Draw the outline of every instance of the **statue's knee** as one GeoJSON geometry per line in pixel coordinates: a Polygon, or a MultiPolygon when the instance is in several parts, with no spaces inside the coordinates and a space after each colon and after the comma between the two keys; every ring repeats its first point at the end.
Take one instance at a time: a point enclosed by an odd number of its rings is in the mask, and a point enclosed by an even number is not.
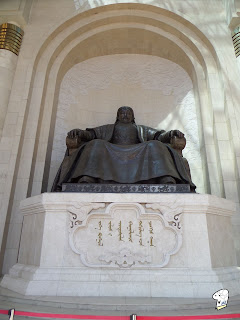
{"type": "Polygon", "coordinates": [[[169,176],[162,176],[164,177],[160,177],[159,182],[161,184],[176,184],[176,181],[173,177],[169,176]]]}
{"type": "Polygon", "coordinates": [[[82,176],[78,181],[78,183],[96,183],[97,179],[93,177],[87,176],[82,176]]]}
{"type": "Polygon", "coordinates": [[[148,142],[148,147],[151,148],[155,148],[157,146],[159,149],[159,141],[157,140],[151,140],[149,141],[148,142]]]}

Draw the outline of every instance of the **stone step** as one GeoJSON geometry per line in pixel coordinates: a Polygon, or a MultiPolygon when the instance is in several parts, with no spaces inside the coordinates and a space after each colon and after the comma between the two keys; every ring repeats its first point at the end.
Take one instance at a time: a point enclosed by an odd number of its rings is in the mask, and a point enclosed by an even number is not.
{"type": "Polygon", "coordinates": [[[16,304],[21,305],[25,305],[29,310],[29,307],[34,306],[38,308],[46,308],[50,307],[58,310],[59,308],[64,309],[90,310],[107,311],[150,311],[173,310],[184,310],[186,309],[191,310],[215,307],[215,301],[204,299],[178,299],[170,298],[172,299],[164,298],[128,298],[98,297],[84,297],[80,298],[72,297],[35,297],[22,297],[6,296],[0,295],[0,306],[7,302],[9,308],[14,307],[16,304]]]}
{"type": "MultiPolygon", "coordinates": [[[[86,315],[86,320],[88,315],[110,315],[129,316],[132,314],[152,316],[171,316],[194,315],[215,315],[220,314],[219,311],[215,310],[215,302],[212,298],[206,299],[167,298],[140,298],[118,297],[73,297],[25,296],[18,294],[6,289],[0,288],[0,309],[7,310],[13,308],[18,311],[36,312],[58,314],[71,314],[86,315]]],[[[240,313],[240,296],[236,296],[234,297],[230,297],[228,307],[221,311],[221,314],[240,313]]],[[[14,320],[35,319],[40,319],[42,318],[32,317],[14,316],[14,320]]],[[[4,319],[8,319],[8,315],[0,315],[0,320],[4,319]]],[[[53,319],[58,319],[57,317],[53,319]]]]}

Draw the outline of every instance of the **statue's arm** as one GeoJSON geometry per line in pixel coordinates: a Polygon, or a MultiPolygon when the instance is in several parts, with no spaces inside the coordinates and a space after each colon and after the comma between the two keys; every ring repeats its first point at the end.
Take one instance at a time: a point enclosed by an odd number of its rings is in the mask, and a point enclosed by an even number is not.
{"type": "Polygon", "coordinates": [[[69,132],[68,131],[67,137],[71,139],[79,138],[80,140],[85,141],[90,141],[94,139],[95,139],[95,134],[93,130],[84,130],[78,129],[74,129],[69,132]]]}
{"type": "Polygon", "coordinates": [[[93,130],[88,130],[74,129],[69,132],[68,133],[66,139],[66,143],[68,151],[68,155],[70,155],[78,148],[83,144],[88,141],[90,141],[96,138],[93,130]]]}
{"type": "Polygon", "coordinates": [[[158,131],[156,135],[155,134],[155,139],[156,139],[164,143],[168,143],[182,158],[186,169],[190,179],[191,181],[191,174],[189,164],[186,158],[183,157],[182,152],[186,145],[186,139],[184,135],[181,131],[177,130],[172,130],[167,132],[163,130],[162,131],[158,131]]]}
{"type": "Polygon", "coordinates": [[[160,131],[156,134],[155,139],[156,139],[164,143],[171,143],[172,138],[176,137],[181,139],[184,138],[184,135],[181,131],[177,130],[172,130],[165,132],[167,131],[161,130],[163,131],[160,131]]]}

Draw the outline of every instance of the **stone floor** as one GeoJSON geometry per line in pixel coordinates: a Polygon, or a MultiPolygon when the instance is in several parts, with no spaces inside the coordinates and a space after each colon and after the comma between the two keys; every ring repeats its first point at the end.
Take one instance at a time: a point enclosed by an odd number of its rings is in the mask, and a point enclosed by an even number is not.
{"type": "MultiPolygon", "coordinates": [[[[44,313],[63,314],[94,315],[112,315],[127,316],[133,314],[151,316],[176,316],[213,315],[236,314],[240,314],[240,295],[229,299],[228,307],[218,311],[215,308],[215,301],[210,297],[207,299],[171,298],[146,298],[112,297],[61,297],[39,296],[25,296],[18,294],[6,289],[0,288],[0,309],[6,310],[14,307],[17,311],[40,312],[44,313]]],[[[33,317],[29,317],[15,316],[14,319],[36,319],[33,317]]],[[[8,316],[4,315],[0,315],[0,319],[8,319],[8,316]]]]}

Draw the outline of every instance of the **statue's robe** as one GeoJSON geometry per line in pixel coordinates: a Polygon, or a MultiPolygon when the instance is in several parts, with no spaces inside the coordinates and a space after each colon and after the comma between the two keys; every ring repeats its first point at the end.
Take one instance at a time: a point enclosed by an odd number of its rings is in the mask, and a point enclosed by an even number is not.
{"type": "Polygon", "coordinates": [[[115,183],[141,183],[149,181],[153,183],[159,178],[165,176],[171,176],[175,178],[177,183],[190,184],[192,191],[196,188],[192,182],[181,156],[167,144],[169,140],[164,130],[158,131],[149,127],[140,125],[136,125],[138,138],[138,143],[130,145],[121,145],[111,143],[114,132],[115,124],[110,124],[86,130],[93,132],[96,139],[84,143],[71,155],[66,154],[64,159],[53,184],[52,191],[61,190],[62,183],[76,183],[83,176],[87,176],[92,177],[100,181],[115,183]]]}

